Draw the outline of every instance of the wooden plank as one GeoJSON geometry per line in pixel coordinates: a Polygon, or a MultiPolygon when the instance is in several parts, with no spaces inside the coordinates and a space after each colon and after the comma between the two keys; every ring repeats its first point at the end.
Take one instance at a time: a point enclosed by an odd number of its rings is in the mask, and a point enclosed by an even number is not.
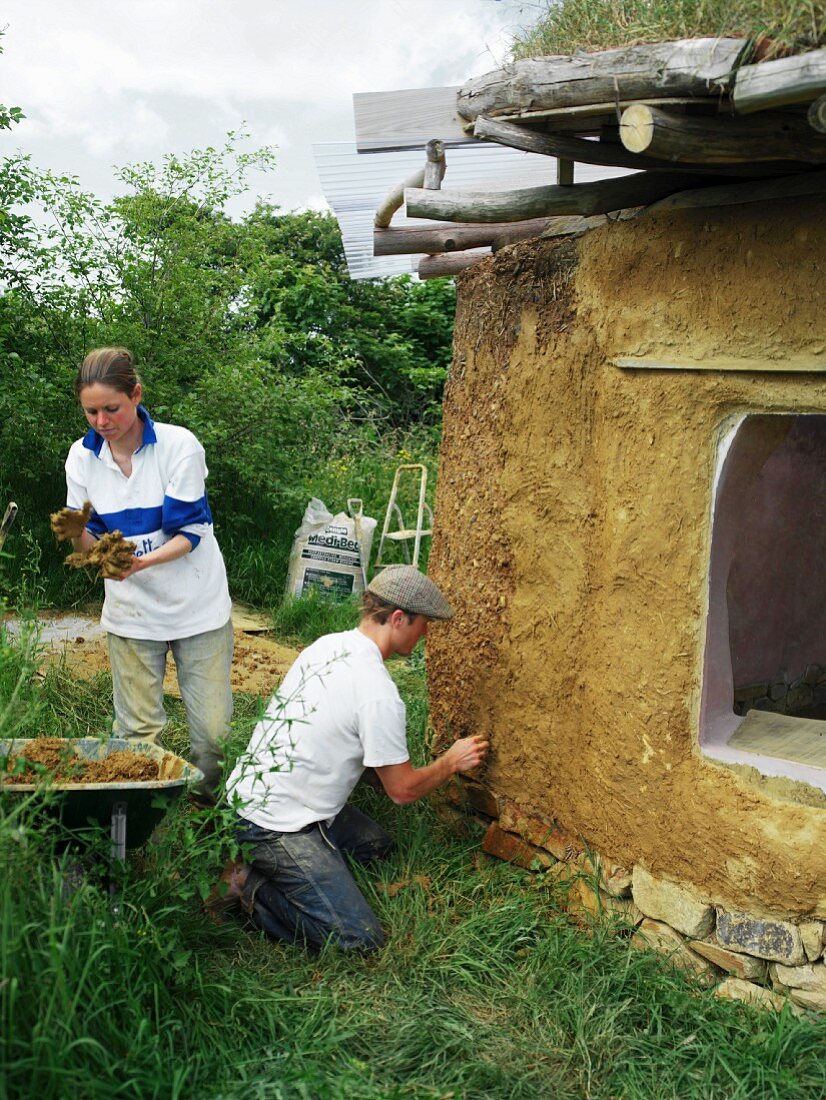
{"type": "Polygon", "coordinates": [[[826,721],[804,718],[751,709],[728,742],[729,747],[774,758],[783,759],[810,766],[826,768],[826,721]]]}
{"type": "Polygon", "coordinates": [[[610,361],[617,367],[630,370],[705,371],[775,373],[826,372],[826,355],[813,353],[796,355],[781,359],[719,357],[700,360],[665,360],[648,357],[615,357],[610,361]]]}
{"type": "Polygon", "coordinates": [[[358,152],[424,148],[428,140],[437,138],[447,146],[472,144],[475,140],[463,130],[463,121],[456,111],[456,98],[459,88],[455,86],[353,94],[353,98],[357,148],[358,152]]]}
{"type": "Polygon", "coordinates": [[[811,129],[805,118],[778,112],[766,112],[752,118],[700,118],[674,114],[647,105],[635,104],[625,110],[621,117],[619,130],[622,143],[629,152],[661,159],[668,163],[716,165],[757,161],[783,161],[803,164],[823,162],[826,158],[826,141],[811,129]]]}
{"type": "Polygon", "coordinates": [[[743,67],[737,72],[732,93],[732,99],[735,111],[742,114],[813,100],[826,91],[826,49],[819,49],[810,52],[743,67]]]}
{"type": "Polygon", "coordinates": [[[663,209],[683,209],[713,207],[742,204],[761,201],[773,201],[822,194],[826,193],[826,170],[821,169],[786,177],[717,186],[676,193],[654,203],[645,213],[649,213],[663,209]]]}
{"type": "Polygon", "coordinates": [[[500,115],[522,110],[537,110],[599,103],[614,104],[621,99],[633,100],[660,96],[707,96],[726,87],[737,61],[747,46],[746,39],[704,38],[673,42],[638,45],[573,56],[550,56],[519,60],[469,82],[460,89],[457,99],[458,113],[465,118],[473,121],[479,114],[500,115]]]}
{"type": "Polygon", "coordinates": [[[537,217],[576,214],[586,216],[646,205],[675,192],[702,186],[705,181],[702,177],[679,173],[638,173],[622,177],[564,187],[548,186],[500,192],[481,192],[442,190],[437,192],[416,188],[405,189],[406,213],[408,217],[431,218],[463,222],[515,222],[537,217]]]}
{"type": "MultiPolygon", "coordinates": [[[[618,141],[593,141],[566,135],[539,133],[526,126],[480,116],[474,124],[474,133],[476,137],[525,151],[548,156],[565,157],[577,162],[642,170],[664,171],[673,170],[669,164],[656,157],[630,151],[618,141]]],[[[781,168],[773,163],[761,163],[717,167],[705,164],[685,164],[680,167],[691,172],[756,176],[768,174],[786,174],[789,168],[781,168]]]]}

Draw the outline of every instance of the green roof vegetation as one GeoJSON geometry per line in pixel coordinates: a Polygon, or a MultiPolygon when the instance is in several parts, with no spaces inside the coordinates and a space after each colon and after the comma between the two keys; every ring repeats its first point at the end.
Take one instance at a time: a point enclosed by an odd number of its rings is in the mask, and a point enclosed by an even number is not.
{"type": "Polygon", "coordinates": [[[556,54],[568,55],[578,52],[592,52],[615,47],[700,37],[741,35],[748,38],[773,40],[762,44],[761,56],[811,49],[826,44],[826,7],[821,0],[545,0],[545,10],[536,23],[516,36],[512,49],[514,59],[556,54]]]}

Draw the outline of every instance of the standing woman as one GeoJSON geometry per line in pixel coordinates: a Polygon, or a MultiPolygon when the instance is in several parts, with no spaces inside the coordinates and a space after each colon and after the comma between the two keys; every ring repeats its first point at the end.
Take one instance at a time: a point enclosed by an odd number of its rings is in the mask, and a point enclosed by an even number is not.
{"type": "Polygon", "coordinates": [[[205,487],[207,472],[203,447],[188,429],[154,422],[141,402],[143,392],[131,352],[121,347],[105,347],[88,353],[75,378],[75,390],[91,430],[72,445],[66,463],[67,507],[80,510],[88,500],[93,509],[80,536],[72,539],[75,549],[86,553],[104,533],[117,530],[136,544],[130,568],[119,578],[106,580],[101,623],[107,631],[113,682],[116,736],[154,741],[164,726],[163,683],[167,652],[171,648],[187,718],[193,761],[205,775],[201,794],[212,798],[221,778],[222,742],[228,735],[232,709],[230,674],[233,646],[231,607],[224,562],[214,534],[205,487]]]}

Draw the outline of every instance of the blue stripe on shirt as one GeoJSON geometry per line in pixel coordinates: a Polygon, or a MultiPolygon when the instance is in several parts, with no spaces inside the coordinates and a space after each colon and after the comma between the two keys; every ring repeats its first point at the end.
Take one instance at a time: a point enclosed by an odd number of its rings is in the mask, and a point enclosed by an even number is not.
{"type": "Polygon", "coordinates": [[[154,533],[162,527],[163,511],[161,507],[152,508],[132,508],[110,513],[105,513],[100,515],[94,514],[87,526],[92,533],[99,536],[108,531],[120,530],[126,538],[154,533]]]}
{"type": "Polygon", "coordinates": [[[93,510],[86,525],[86,529],[90,531],[96,538],[100,538],[108,530],[105,523],[99,515],[93,510]]]}
{"type": "Polygon", "coordinates": [[[162,526],[165,533],[170,536],[177,533],[187,533],[180,530],[184,527],[205,524],[211,525],[213,521],[206,494],[196,501],[184,501],[165,495],[163,503],[163,515],[162,526]]]}

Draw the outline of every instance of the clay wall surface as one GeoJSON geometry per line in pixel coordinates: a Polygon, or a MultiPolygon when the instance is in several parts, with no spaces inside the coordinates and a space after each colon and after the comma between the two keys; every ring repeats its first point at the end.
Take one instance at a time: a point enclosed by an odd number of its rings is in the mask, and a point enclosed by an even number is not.
{"type": "Polygon", "coordinates": [[[527,808],[544,813],[616,860],[686,884],[713,902],[758,913],[826,917],[826,812],[781,799],[701,755],[697,743],[707,604],[713,482],[718,443],[735,418],[745,413],[826,413],[826,381],[821,373],[764,371],[620,369],[608,360],[626,356],[718,365],[737,357],[772,366],[804,363],[826,351],[826,312],[820,287],[826,266],[826,201],[663,212],[604,227],[576,240],[526,242],[477,265],[460,277],[455,352],[445,405],[445,427],[430,570],[456,605],[456,619],[432,631],[427,645],[432,717],[441,742],[472,732],[489,734],[493,751],[483,782],[527,808]]]}

